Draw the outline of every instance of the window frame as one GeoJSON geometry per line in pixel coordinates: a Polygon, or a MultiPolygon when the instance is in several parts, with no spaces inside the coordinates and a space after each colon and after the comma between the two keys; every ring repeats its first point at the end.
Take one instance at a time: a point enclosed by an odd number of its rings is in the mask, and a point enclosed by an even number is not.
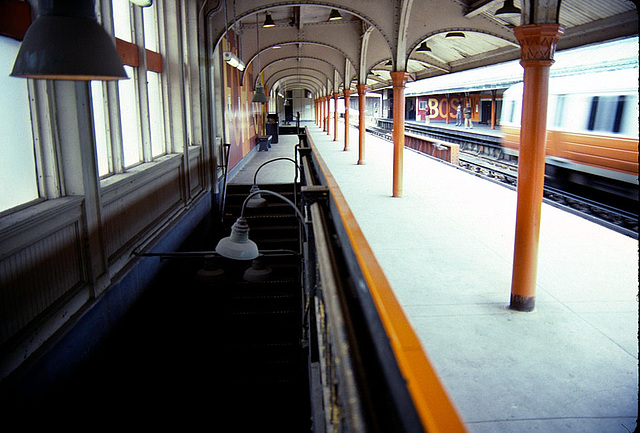
{"type": "MultiPolygon", "coordinates": [[[[150,163],[172,152],[166,129],[171,120],[167,111],[164,107],[167,96],[166,78],[163,72],[163,57],[162,53],[165,49],[165,29],[161,2],[153,2],[157,23],[158,45],[160,52],[151,51],[145,47],[144,9],[128,3],[132,43],[114,36],[116,48],[124,65],[133,67],[134,73],[128,80],[134,80],[139,138],[137,142],[140,160],[136,163],[125,165],[125,146],[130,145],[123,135],[121,112],[122,103],[119,90],[120,82],[105,82],[102,87],[107,109],[105,113],[107,125],[107,146],[110,151],[109,167],[106,173],[100,176],[101,180],[124,173],[143,164],[150,163]],[[148,88],[146,75],[149,71],[159,73],[160,98],[163,107],[161,111],[162,133],[162,153],[152,151],[148,88]]],[[[111,1],[101,1],[99,7],[103,25],[111,35],[115,35],[115,26],[113,12],[113,5],[111,1]]]]}

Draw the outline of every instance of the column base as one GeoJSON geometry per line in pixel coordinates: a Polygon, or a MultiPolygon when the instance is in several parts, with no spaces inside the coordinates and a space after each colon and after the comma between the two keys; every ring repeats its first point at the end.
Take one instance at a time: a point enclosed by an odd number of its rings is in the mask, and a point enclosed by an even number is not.
{"type": "Polygon", "coordinates": [[[518,311],[527,312],[533,311],[535,307],[535,296],[531,296],[529,297],[515,294],[511,294],[510,308],[518,311]]]}

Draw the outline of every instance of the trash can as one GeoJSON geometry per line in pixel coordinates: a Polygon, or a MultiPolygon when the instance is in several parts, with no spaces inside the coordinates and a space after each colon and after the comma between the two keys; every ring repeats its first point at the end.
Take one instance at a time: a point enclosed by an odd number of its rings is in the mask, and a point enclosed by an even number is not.
{"type": "Polygon", "coordinates": [[[266,130],[266,134],[271,136],[271,143],[278,143],[279,127],[279,122],[278,115],[274,114],[268,114],[267,117],[266,130]]]}

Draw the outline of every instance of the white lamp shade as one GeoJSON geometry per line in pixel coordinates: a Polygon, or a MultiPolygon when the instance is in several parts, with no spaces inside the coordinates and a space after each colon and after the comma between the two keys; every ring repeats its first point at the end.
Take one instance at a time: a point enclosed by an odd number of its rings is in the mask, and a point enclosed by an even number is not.
{"type": "MultiPolygon", "coordinates": [[[[253,196],[247,201],[246,207],[253,208],[265,206],[267,203],[266,199],[262,198],[260,194],[257,194],[253,196]]],[[[259,186],[258,188],[257,184],[253,184],[250,190],[250,194],[259,191],[259,186]]]]}
{"type": "Polygon", "coordinates": [[[224,257],[236,260],[251,260],[256,258],[260,255],[256,244],[248,238],[249,228],[245,218],[239,217],[233,225],[230,236],[224,238],[219,241],[215,249],[217,253],[224,257]]]}

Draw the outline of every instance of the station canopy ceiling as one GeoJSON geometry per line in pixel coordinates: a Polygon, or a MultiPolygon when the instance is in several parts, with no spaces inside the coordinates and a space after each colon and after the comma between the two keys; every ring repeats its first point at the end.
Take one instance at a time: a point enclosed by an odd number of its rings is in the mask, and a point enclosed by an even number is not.
{"type": "Polygon", "coordinates": [[[332,2],[247,0],[207,0],[202,9],[208,44],[213,51],[219,44],[229,34],[237,45],[233,52],[247,65],[252,65],[254,80],[261,79],[267,89],[282,94],[287,90],[304,89],[316,97],[339,92],[346,88],[356,91],[356,84],[366,84],[369,91],[391,86],[391,71],[404,71],[411,74],[409,81],[438,76],[519,59],[520,47],[512,28],[525,23],[557,22],[565,27],[565,33],[556,46],[561,50],[638,34],[638,14],[635,4],[628,0],[513,0],[512,4],[522,12],[512,15],[496,14],[505,4],[504,0],[345,0],[332,2]],[[271,27],[263,27],[268,15],[275,25],[271,27]],[[340,19],[330,20],[332,14],[339,13],[340,19]]]}

